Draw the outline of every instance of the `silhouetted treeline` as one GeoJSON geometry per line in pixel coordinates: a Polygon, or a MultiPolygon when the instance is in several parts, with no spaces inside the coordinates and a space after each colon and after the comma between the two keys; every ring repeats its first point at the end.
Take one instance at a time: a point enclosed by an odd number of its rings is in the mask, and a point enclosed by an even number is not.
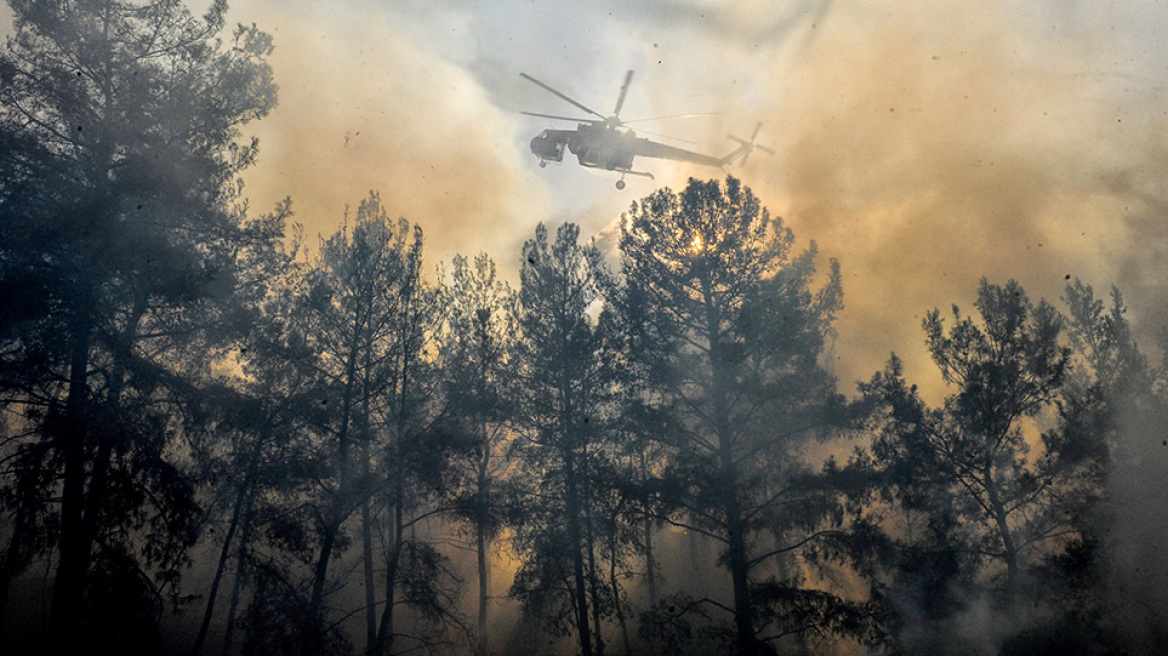
{"type": "Polygon", "coordinates": [[[341,218],[339,230],[306,249],[286,200],[265,216],[251,217],[237,179],[257,153],[240,129],[275,106],[267,34],[244,26],[223,40],[223,1],[194,18],[179,1],[11,1],[16,32],[0,59],[0,641],[8,654],[107,648],[130,654],[491,654],[1060,653],[1156,653],[1168,643],[1165,619],[1140,568],[1162,569],[1164,425],[1168,425],[1168,370],[1140,350],[1118,289],[1104,300],[1080,280],[1069,281],[1059,305],[1032,301],[1018,282],[981,282],[973,311],[927,312],[921,337],[946,387],[925,395],[908,379],[896,354],[866,382],[837,381],[830,366],[844,291],[837,261],[821,267],[815,245],[800,251],[792,232],[735,177],[650,193],[622,216],[619,255],[582,242],[576,225],[538,226],[520,252],[518,289],[501,278],[489,254],[455,258],[446,269],[426,262],[422,227],[389,216],[374,191],[341,218]]]}

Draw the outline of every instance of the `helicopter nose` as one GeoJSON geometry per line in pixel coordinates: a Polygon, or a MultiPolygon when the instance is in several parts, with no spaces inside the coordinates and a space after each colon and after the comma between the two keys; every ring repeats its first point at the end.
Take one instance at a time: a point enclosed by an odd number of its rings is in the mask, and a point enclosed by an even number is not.
{"type": "Polygon", "coordinates": [[[563,157],[563,147],[561,142],[546,134],[540,134],[531,140],[530,145],[531,152],[545,161],[547,160],[559,162],[563,157]]]}

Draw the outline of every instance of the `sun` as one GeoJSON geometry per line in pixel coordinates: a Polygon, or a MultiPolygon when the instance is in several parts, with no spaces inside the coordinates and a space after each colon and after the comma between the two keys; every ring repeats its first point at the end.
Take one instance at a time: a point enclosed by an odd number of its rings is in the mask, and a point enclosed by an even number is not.
{"type": "Polygon", "coordinates": [[[696,234],[693,239],[690,246],[692,252],[697,253],[701,253],[705,245],[700,234],[696,234]]]}

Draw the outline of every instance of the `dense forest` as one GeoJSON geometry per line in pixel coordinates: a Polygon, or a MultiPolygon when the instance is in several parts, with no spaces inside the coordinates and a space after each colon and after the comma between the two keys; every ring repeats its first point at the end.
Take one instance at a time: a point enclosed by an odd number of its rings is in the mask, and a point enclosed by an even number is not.
{"type": "Polygon", "coordinates": [[[1139,345],[1121,293],[1071,278],[1055,302],[1031,298],[1017,280],[981,281],[973,309],[928,310],[918,336],[945,384],[936,401],[916,387],[895,354],[865,382],[836,380],[831,363],[835,319],[845,300],[839,262],[824,261],[734,177],[655,190],[622,215],[618,253],[603,253],[571,223],[538,226],[519,252],[497,255],[520,266],[513,286],[485,252],[438,263],[425,259],[423,227],[389,215],[375,190],[339,218],[336,233],[307,241],[293,222],[292,200],[259,214],[245,203],[239,175],[255,162],[258,144],[243,129],[272,111],[278,95],[267,60],[273,40],[253,25],[225,33],[223,0],[196,17],[178,0],[9,0],[16,22],[0,61],[0,640],[4,653],[77,653],[102,647],[126,654],[614,654],[1143,654],[1168,646],[1168,618],[1148,593],[1164,563],[1157,459],[1168,449],[1168,367],[1159,359],[1168,342],[1139,345]]]}

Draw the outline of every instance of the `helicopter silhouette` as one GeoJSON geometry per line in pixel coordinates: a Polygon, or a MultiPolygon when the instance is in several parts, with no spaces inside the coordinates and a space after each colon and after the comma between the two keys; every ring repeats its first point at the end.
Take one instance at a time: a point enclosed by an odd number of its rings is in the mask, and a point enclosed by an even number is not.
{"type": "Polygon", "coordinates": [[[720,158],[664,144],[640,137],[631,129],[620,129],[632,121],[623,121],[619,118],[634,71],[628,70],[620,90],[618,99],[611,116],[605,116],[524,72],[520,76],[581,110],[598,118],[578,118],[523,111],[522,114],[552,119],[577,122],[576,130],[546,129],[531,140],[530,149],[540,160],[540,167],[546,167],[548,162],[562,162],[566,151],[576,156],[581,166],[619,172],[622,176],[616,183],[616,189],[625,189],[624,175],[631,175],[654,178],[650,172],[633,170],[633,158],[640,157],[675,160],[722,168],[741,158],[745,162],[754,148],[773,155],[773,150],[754,143],[762,124],[758,124],[749,140],[727,135],[740,145],[727,155],[720,158]]]}

